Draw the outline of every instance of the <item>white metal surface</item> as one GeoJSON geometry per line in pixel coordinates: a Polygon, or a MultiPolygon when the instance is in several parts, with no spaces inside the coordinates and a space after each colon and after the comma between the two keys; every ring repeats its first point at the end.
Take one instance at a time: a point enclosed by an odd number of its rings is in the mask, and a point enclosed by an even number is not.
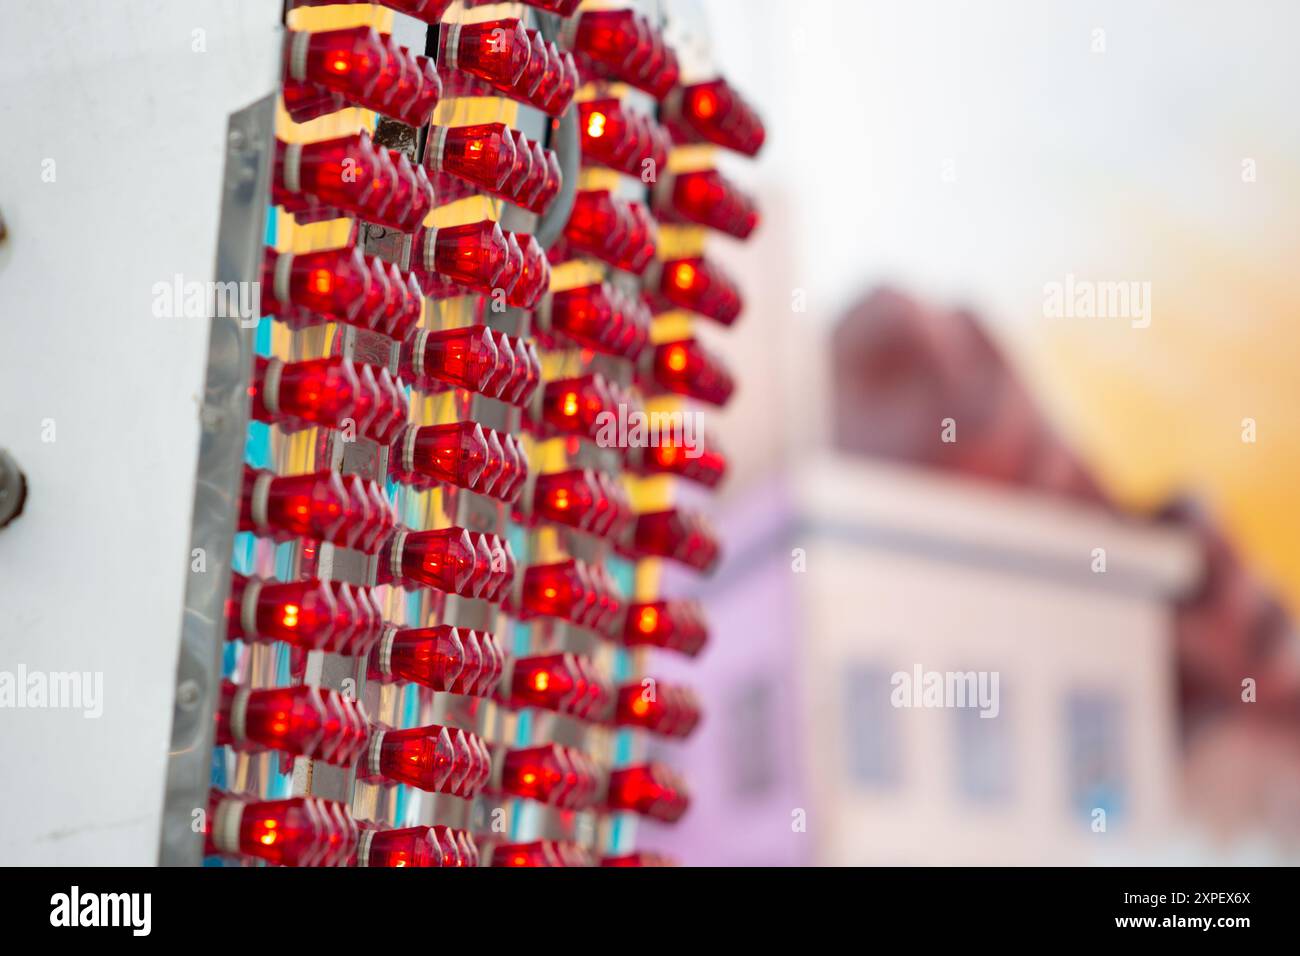
{"type": "Polygon", "coordinates": [[[0,204],[10,235],[0,249],[0,439],[25,469],[31,489],[25,514],[0,534],[0,671],[102,673],[102,715],[92,719],[75,709],[0,709],[0,861],[11,864],[151,864],[155,863],[183,591],[192,564],[187,548],[208,331],[206,318],[155,318],[155,284],[211,280],[213,274],[227,116],[273,90],[279,65],[279,0],[5,2],[0,3],[0,125],[7,135],[0,156],[0,204]]]}

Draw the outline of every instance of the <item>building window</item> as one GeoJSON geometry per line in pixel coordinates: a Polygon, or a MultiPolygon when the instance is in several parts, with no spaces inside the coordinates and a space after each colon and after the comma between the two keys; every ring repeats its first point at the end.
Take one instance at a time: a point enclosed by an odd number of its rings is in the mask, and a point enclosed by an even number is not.
{"type": "Polygon", "coordinates": [[[1007,695],[999,689],[997,717],[986,718],[979,707],[957,707],[952,710],[955,778],[957,792],[962,799],[975,804],[996,804],[1008,801],[1012,797],[1014,781],[1014,761],[1012,727],[1013,713],[1007,709],[1007,695]]]}
{"type": "Polygon", "coordinates": [[[1126,809],[1128,783],[1125,766],[1122,699],[1112,693],[1091,690],[1070,692],[1065,699],[1067,782],[1070,811],[1092,821],[1097,809],[1104,810],[1108,828],[1120,820],[1126,809]]]}
{"type": "Polygon", "coordinates": [[[777,784],[775,691],[770,680],[759,678],[743,681],[731,690],[726,699],[727,729],[727,758],[729,762],[729,784],[732,797],[739,799],[757,799],[772,791],[777,784]]]}
{"type": "Polygon", "coordinates": [[[890,703],[892,670],[882,667],[850,663],[844,673],[843,705],[849,776],[854,782],[871,787],[890,788],[899,785],[902,773],[899,722],[899,713],[890,703]]]}

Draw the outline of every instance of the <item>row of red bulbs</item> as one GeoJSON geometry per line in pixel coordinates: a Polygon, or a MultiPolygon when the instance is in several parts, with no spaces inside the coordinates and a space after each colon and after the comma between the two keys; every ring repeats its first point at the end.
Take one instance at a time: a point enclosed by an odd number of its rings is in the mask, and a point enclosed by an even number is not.
{"type": "Polygon", "coordinates": [[[370,438],[382,444],[391,442],[408,417],[408,399],[399,379],[395,381],[386,369],[363,363],[356,364],[342,356],[287,363],[279,359],[257,356],[250,390],[251,400],[250,416],[257,421],[277,423],[283,431],[300,430],[313,425],[336,429],[354,427],[355,435],[370,438]]]}
{"type": "Polygon", "coordinates": [[[338,581],[327,582],[315,579],[281,582],[233,574],[230,596],[226,605],[227,638],[249,642],[282,641],[305,651],[320,650],[352,656],[367,653],[380,636],[384,625],[382,609],[369,588],[352,586],[338,581]]]}
{"type": "Polygon", "coordinates": [[[342,766],[353,765],[365,749],[371,736],[369,720],[360,704],[342,693],[309,685],[258,690],[238,686],[229,680],[223,681],[216,717],[216,744],[229,746],[242,751],[277,750],[342,766]]]}
{"type": "Polygon", "coordinates": [[[563,232],[565,243],[557,243],[550,253],[552,261],[562,261],[574,252],[594,257],[621,270],[641,275],[654,258],[657,247],[657,228],[651,215],[643,203],[617,197],[607,189],[581,190],[576,193],[572,212],[563,232]]]}
{"type": "Polygon", "coordinates": [[[468,489],[510,503],[515,501],[528,478],[528,458],[519,440],[509,433],[484,428],[475,420],[438,425],[408,426],[394,443],[389,472],[397,480],[423,489],[441,483],[468,489]]]}
{"type": "Polygon", "coordinates": [[[304,122],[351,105],[372,110],[416,127],[426,124],[443,91],[436,67],[427,57],[413,55],[406,49],[367,25],[352,28],[318,32],[287,31],[285,42],[285,64],[283,93],[286,109],[294,122],[304,122]]]}
{"type": "Polygon", "coordinates": [[[519,21],[511,19],[482,24],[462,25],[455,46],[450,45],[450,36],[443,46],[443,56],[452,51],[453,59],[440,61],[442,79],[447,95],[465,96],[498,94],[533,107],[556,118],[566,111],[579,85],[579,76],[574,56],[551,41],[546,41],[537,30],[523,28],[519,21]],[[527,43],[528,58],[522,71],[514,77],[514,57],[497,60],[484,60],[474,55],[484,33],[491,37],[497,30],[500,42],[512,45],[519,43],[520,34],[527,43]],[[468,50],[468,55],[462,55],[462,50],[468,50]]]}
{"type": "Polygon", "coordinates": [[[412,163],[405,153],[376,145],[366,131],[360,131],[349,135],[310,143],[288,143],[277,139],[271,200],[301,221],[315,221],[352,215],[407,233],[421,225],[434,204],[434,188],[424,167],[412,163]]]}
{"type": "Polygon", "coordinates": [[[582,159],[585,166],[602,166],[633,176],[641,177],[648,169],[658,175],[667,168],[669,150],[672,146],[671,137],[665,129],[650,117],[626,107],[620,99],[602,98],[578,103],[578,123],[582,159]]]}
{"type": "Polygon", "coordinates": [[[297,538],[328,542],[369,553],[373,552],[397,523],[392,505],[378,483],[328,470],[299,475],[283,476],[245,466],[238,529],[278,540],[297,538]]]}
{"type": "Polygon", "coordinates": [[[294,328],[310,327],[328,319],[376,331],[400,340],[419,322],[423,303],[420,288],[413,275],[404,274],[397,266],[375,257],[366,257],[355,245],[302,253],[279,252],[269,248],[264,251],[261,279],[261,310],[263,314],[274,315],[294,328]]]}
{"type": "Polygon", "coordinates": [[[657,99],[663,99],[676,85],[681,72],[675,52],[665,43],[661,34],[643,14],[631,9],[586,11],[562,28],[562,38],[577,55],[579,69],[585,79],[605,78],[625,82],[649,93],[657,99]]]}
{"type": "Polygon", "coordinates": [[[402,344],[399,363],[403,376],[409,378],[415,388],[425,391],[433,391],[450,386],[472,391],[516,405],[526,405],[541,381],[541,361],[533,341],[529,338],[515,337],[480,326],[469,326],[441,331],[421,330],[402,344]]]}

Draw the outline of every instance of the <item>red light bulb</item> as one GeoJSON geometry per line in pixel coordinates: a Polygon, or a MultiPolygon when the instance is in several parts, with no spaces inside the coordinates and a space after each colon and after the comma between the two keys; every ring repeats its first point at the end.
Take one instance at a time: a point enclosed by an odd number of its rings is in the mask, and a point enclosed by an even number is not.
{"type": "Polygon", "coordinates": [[[501,88],[508,88],[517,82],[526,68],[531,54],[530,39],[518,19],[509,18],[472,24],[451,24],[442,29],[439,62],[451,69],[460,69],[501,88]]]}
{"type": "Polygon", "coordinates": [[[509,127],[501,123],[489,123],[450,128],[445,126],[434,128],[426,151],[424,164],[431,171],[444,171],[482,188],[494,192],[501,189],[515,168],[517,153],[516,141],[509,127]]]}
{"type": "Polygon", "coordinates": [[[387,629],[371,653],[369,664],[372,676],[383,681],[401,680],[415,683],[436,691],[449,691],[465,666],[465,649],[458,629],[447,625],[424,628],[387,629]]]}
{"type": "Polygon", "coordinates": [[[396,582],[404,586],[429,587],[451,593],[458,593],[469,578],[474,558],[474,549],[467,530],[453,527],[429,531],[400,531],[392,537],[381,554],[379,569],[382,578],[396,582]]]}
{"type": "Polygon", "coordinates": [[[427,792],[435,792],[441,789],[453,773],[455,753],[451,736],[445,727],[431,725],[400,730],[379,730],[372,736],[364,764],[364,771],[370,778],[382,778],[408,785],[427,792]]]}

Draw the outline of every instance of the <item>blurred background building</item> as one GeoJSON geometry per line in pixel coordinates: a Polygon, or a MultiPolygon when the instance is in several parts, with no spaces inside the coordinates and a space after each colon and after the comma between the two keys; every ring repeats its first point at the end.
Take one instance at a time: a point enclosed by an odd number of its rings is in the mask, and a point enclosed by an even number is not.
{"type": "Polygon", "coordinates": [[[1300,603],[1300,515],[1293,489],[1300,453],[1295,378],[1300,137],[1290,101],[1300,73],[1287,39],[1300,24],[1300,8],[1279,1],[1228,16],[1222,3],[908,3],[806,2],[793,28],[782,3],[710,0],[720,60],[765,109],[774,133],[758,163],[724,170],[763,196],[764,224],[751,242],[717,249],[750,290],[746,318],[727,334],[743,383],[711,431],[726,436],[731,464],[719,530],[730,547],[723,568],[695,592],[707,600],[714,634],[692,676],[712,710],[679,758],[695,783],[696,806],[678,828],[645,838],[689,863],[778,864],[1296,862],[1300,855],[1300,658],[1293,620],[1300,603]],[[913,669],[999,673],[1000,713],[894,707],[890,677],[913,669]],[[1136,282],[1122,314],[1064,317],[1050,305],[1052,289],[1136,282]]]}

